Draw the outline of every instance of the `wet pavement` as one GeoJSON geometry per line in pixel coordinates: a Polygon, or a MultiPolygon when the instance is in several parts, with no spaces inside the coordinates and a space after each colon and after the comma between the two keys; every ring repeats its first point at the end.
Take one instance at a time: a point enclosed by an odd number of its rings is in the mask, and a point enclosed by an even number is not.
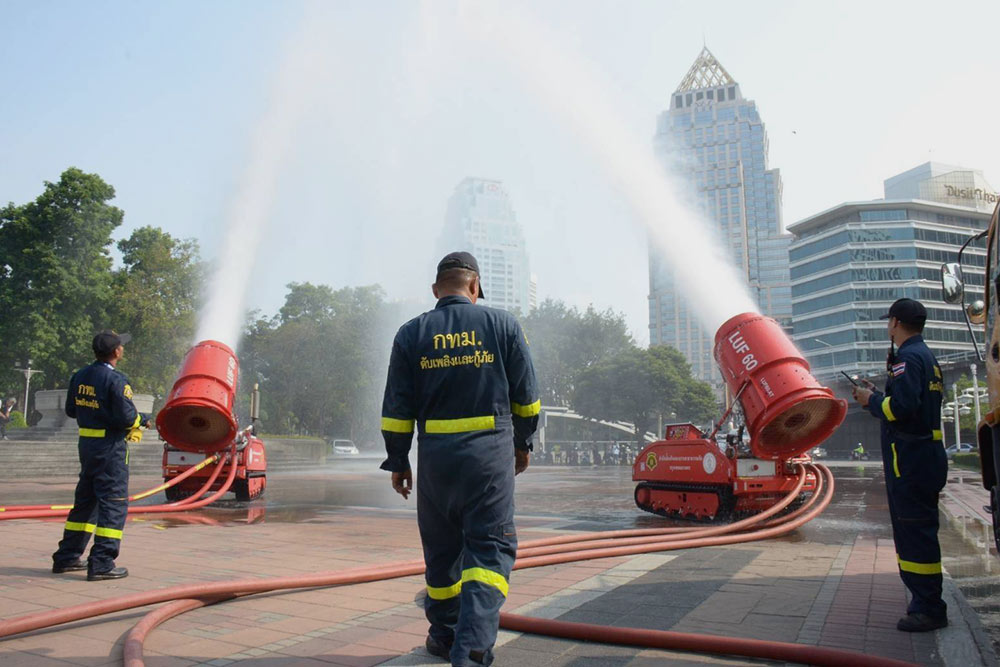
{"type": "MultiPolygon", "coordinates": [[[[893,628],[905,605],[905,593],[896,573],[880,464],[833,462],[837,491],[827,512],[785,537],[761,542],[594,561],[515,572],[506,611],[565,620],[748,637],[857,649],[923,664],[996,664],[991,645],[1000,645],[1000,563],[980,506],[987,499],[972,474],[954,471],[943,499],[942,545],[949,582],[951,627],[931,635],[908,635],[893,628]]],[[[394,494],[377,458],[350,457],[307,471],[270,473],[265,498],[245,504],[228,499],[208,508],[182,514],[141,516],[128,524],[120,562],[133,573],[121,582],[87,583],[79,577],[50,575],[47,561],[61,533],[61,521],[0,521],[0,618],[184,582],[307,573],[419,558],[414,502],[394,494]]],[[[147,642],[148,665],[437,664],[420,647],[426,628],[419,608],[420,576],[376,584],[257,596],[196,611],[165,623],[147,642]]],[[[635,509],[629,467],[534,467],[518,478],[516,500],[520,540],[577,532],[672,525],[668,520],[635,509]]],[[[0,664],[120,664],[123,636],[141,615],[125,611],[106,621],[82,623],[0,642],[0,664]]],[[[499,665],[653,665],[665,660],[704,664],[761,664],[756,661],[580,643],[502,632],[497,653],[499,665]]],[[[0,504],[66,502],[72,498],[73,479],[11,481],[0,486],[0,504]]],[[[156,485],[159,479],[133,478],[133,492],[156,485]]],[[[162,503],[162,494],[141,503],[162,503]]]]}

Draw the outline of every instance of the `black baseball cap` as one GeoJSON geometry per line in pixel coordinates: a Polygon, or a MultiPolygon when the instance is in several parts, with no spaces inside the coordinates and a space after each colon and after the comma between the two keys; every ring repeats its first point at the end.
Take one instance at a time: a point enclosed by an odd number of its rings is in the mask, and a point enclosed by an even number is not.
{"type": "MultiPolygon", "coordinates": [[[[454,269],[465,269],[474,271],[479,277],[480,273],[477,260],[471,253],[463,251],[448,253],[439,263],[437,267],[437,273],[439,277],[442,272],[454,269]]],[[[479,285],[479,291],[478,298],[485,298],[480,278],[479,285]]]]}
{"type": "Polygon", "coordinates": [[[925,324],[927,317],[926,308],[918,301],[907,298],[902,298],[895,301],[891,306],[887,314],[882,315],[879,319],[884,319],[895,318],[904,324],[909,325],[921,326],[925,324]]]}
{"type": "Polygon", "coordinates": [[[116,348],[129,342],[132,338],[130,334],[126,333],[118,333],[112,330],[108,329],[97,334],[94,338],[92,344],[92,348],[95,354],[99,357],[106,357],[113,353],[116,348]]]}

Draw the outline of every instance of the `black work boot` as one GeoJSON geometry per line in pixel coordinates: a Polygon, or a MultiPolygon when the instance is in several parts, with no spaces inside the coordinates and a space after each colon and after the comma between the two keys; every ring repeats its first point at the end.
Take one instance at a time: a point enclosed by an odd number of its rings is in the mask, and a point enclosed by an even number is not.
{"type": "Polygon", "coordinates": [[[450,657],[451,645],[428,635],[425,641],[425,649],[433,656],[438,657],[450,662],[450,657]]]}
{"type": "Polygon", "coordinates": [[[53,564],[52,569],[52,573],[59,574],[75,571],[80,571],[88,569],[88,564],[86,560],[80,558],[76,560],[65,564],[53,564]]]}
{"type": "Polygon", "coordinates": [[[123,567],[116,567],[103,572],[88,572],[87,581],[96,581],[118,579],[128,577],[128,570],[123,567]]]}
{"type": "Polygon", "coordinates": [[[947,627],[948,624],[947,617],[935,618],[922,613],[909,613],[897,622],[897,629],[906,632],[927,632],[947,627]]]}

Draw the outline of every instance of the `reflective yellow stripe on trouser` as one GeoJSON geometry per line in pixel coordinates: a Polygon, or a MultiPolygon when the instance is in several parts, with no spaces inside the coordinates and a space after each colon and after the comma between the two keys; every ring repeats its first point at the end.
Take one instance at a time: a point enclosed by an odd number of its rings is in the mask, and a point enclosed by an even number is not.
{"type": "Polygon", "coordinates": [[[899,567],[902,571],[923,575],[931,575],[942,574],[942,562],[930,563],[919,563],[903,560],[897,554],[897,559],[899,567]]]}
{"type": "Polygon", "coordinates": [[[104,429],[84,428],[82,426],[79,430],[79,435],[82,437],[103,438],[106,434],[106,430],[104,429]]]}
{"type": "Polygon", "coordinates": [[[65,525],[65,531],[72,531],[94,533],[97,528],[95,524],[80,522],[73,522],[67,521],[65,525]]]}
{"type": "Polygon", "coordinates": [[[96,536],[121,540],[123,535],[123,531],[119,529],[96,527],[95,536],[96,536]]]}
{"type": "Polygon", "coordinates": [[[503,575],[484,568],[475,567],[464,570],[460,581],[446,587],[435,587],[427,586],[428,596],[436,600],[448,599],[459,595],[463,584],[467,582],[477,582],[494,587],[506,597],[509,590],[509,585],[507,580],[503,575]]]}
{"type": "Polygon", "coordinates": [[[434,433],[438,434],[447,433],[455,433],[468,432],[482,430],[491,430],[495,428],[495,417],[492,415],[487,416],[441,420],[426,420],[424,423],[424,429],[426,433],[434,433]]]}
{"type": "Polygon", "coordinates": [[[896,447],[896,442],[891,442],[892,457],[893,469],[895,477],[899,478],[901,476],[899,471],[897,450],[896,447]]]}

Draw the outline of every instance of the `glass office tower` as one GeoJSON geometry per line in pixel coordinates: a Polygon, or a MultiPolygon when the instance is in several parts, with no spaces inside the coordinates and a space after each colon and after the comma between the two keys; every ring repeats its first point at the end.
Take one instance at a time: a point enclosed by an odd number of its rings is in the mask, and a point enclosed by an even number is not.
{"type": "Polygon", "coordinates": [[[466,178],[460,182],[448,201],[445,225],[439,246],[442,255],[448,252],[463,250],[470,252],[477,258],[485,297],[483,304],[510,311],[518,310],[526,315],[535,304],[537,287],[533,284],[523,231],[518,221],[508,193],[501,181],[478,178],[466,178]]]}
{"type": "MultiPolygon", "coordinates": [[[[788,248],[792,237],[782,231],[781,200],[782,184],[779,170],[768,168],[768,137],[754,101],[743,98],[740,87],[707,48],[703,49],[671,98],[670,108],[659,115],[654,143],[655,152],[670,173],[681,180],[695,210],[702,216],[691,224],[708,224],[720,244],[726,248],[763,313],[773,316],[787,331],[791,329],[791,292],[788,268],[788,248]]],[[[691,363],[693,373],[701,379],[718,382],[719,378],[712,356],[712,341],[715,331],[704,331],[674,287],[673,271],[692,268],[668,266],[651,244],[650,249],[649,344],[667,344],[679,349],[691,363]]]]}

